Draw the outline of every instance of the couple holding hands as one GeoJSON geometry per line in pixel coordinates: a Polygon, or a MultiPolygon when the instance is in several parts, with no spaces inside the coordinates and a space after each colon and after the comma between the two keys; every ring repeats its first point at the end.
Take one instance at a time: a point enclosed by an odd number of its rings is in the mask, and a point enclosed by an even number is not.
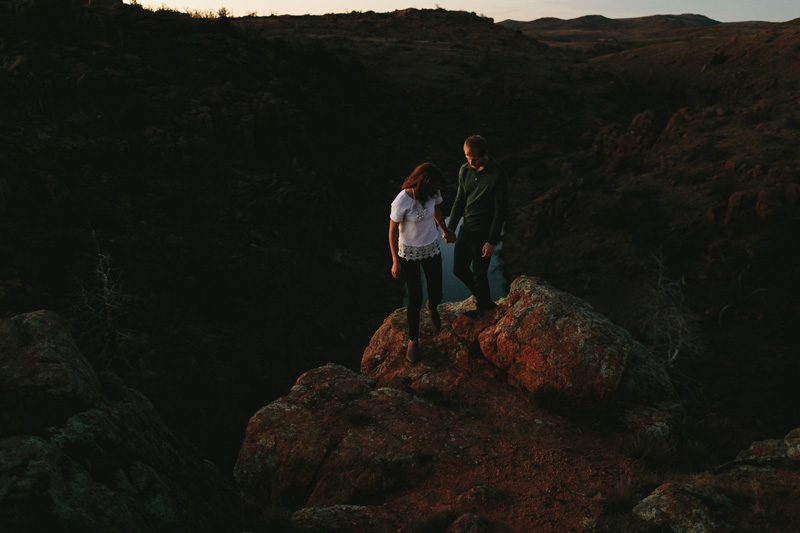
{"type": "Polygon", "coordinates": [[[430,163],[420,164],[404,181],[400,192],[391,204],[389,241],[392,257],[392,277],[398,278],[403,274],[409,295],[407,314],[409,337],[406,355],[410,363],[417,360],[419,337],[419,317],[422,304],[422,271],[427,282],[428,301],[426,305],[435,329],[442,327],[437,307],[442,300],[442,261],[438,226],[446,243],[455,243],[453,273],[466,285],[477,300],[477,314],[497,307],[490,296],[488,273],[492,255],[500,239],[507,208],[507,175],[504,169],[488,155],[488,145],[483,137],[474,134],[464,142],[464,153],[467,161],[459,170],[457,191],[447,225],[440,205],[443,200],[439,189],[445,178],[436,166],[430,163]],[[455,231],[460,221],[461,227],[457,236],[455,231]]]}

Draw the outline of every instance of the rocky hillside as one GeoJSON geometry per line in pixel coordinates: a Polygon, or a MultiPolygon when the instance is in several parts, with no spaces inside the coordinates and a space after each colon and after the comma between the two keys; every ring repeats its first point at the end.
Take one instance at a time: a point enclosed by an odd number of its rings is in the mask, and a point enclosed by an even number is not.
{"type": "Polygon", "coordinates": [[[511,20],[506,20],[499,23],[500,25],[514,29],[526,34],[534,34],[538,32],[557,31],[587,32],[591,31],[604,32],[624,31],[630,33],[637,32],[652,33],[666,29],[672,30],[700,26],[712,26],[720,23],[702,15],[684,14],[682,15],[659,15],[621,19],[613,19],[600,15],[589,15],[567,20],[549,17],[526,22],[511,20]]]}
{"type": "Polygon", "coordinates": [[[699,14],[684,14],[680,15],[663,15],[618,19],[612,19],[599,15],[592,15],[566,20],[555,18],[544,18],[526,22],[511,20],[501,21],[499,25],[513,29],[533,38],[538,39],[552,47],[564,48],[592,55],[602,55],[659,43],[673,42],[688,39],[720,38],[727,34],[732,36],[741,33],[743,29],[755,27],[768,27],[772,24],[755,21],[746,21],[735,23],[722,23],[699,14]]]}
{"type": "Polygon", "coordinates": [[[151,403],[140,393],[127,387],[117,376],[106,372],[96,373],[76,346],[63,322],[53,313],[41,311],[0,321],[0,489],[0,511],[4,531],[197,531],[212,532],[240,530],[243,524],[238,494],[233,483],[199,453],[183,436],[167,427],[151,403]]]}
{"type": "MultiPolygon", "coordinates": [[[[6,319],[45,309],[58,313],[95,371],[116,373],[126,386],[142,392],[173,427],[230,476],[250,415],[289,391],[297,376],[331,362],[355,372],[372,335],[401,302],[402,287],[389,277],[385,222],[388,205],[403,178],[418,162],[432,161],[454,178],[464,137],[479,131],[511,174],[512,202],[503,253],[509,276],[534,275],[587,302],[662,359],[685,409],[687,437],[696,447],[689,464],[702,469],[725,463],[754,441],[782,438],[797,426],[798,273],[798,127],[800,27],[798,21],[764,25],[717,24],[676,29],[597,30],[607,34],[532,37],[473,14],[435,10],[300,17],[195,18],[166,10],[154,12],[112,0],[22,0],[0,4],[0,310],[6,319]]],[[[448,202],[454,194],[453,180],[443,190],[448,202]]]]}
{"type": "Polygon", "coordinates": [[[740,29],[738,35],[700,41],[692,38],[594,58],[590,64],[610,68],[632,81],[645,97],[645,107],[627,123],[601,128],[584,160],[575,153],[561,165],[568,178],[553,180],[551,188],[517,213],[518,232],[509,237],[507,247],[512,272],[540,272],[560,286],[587,299],[667,357],[676,357],[675,377],[682,376],[685,397],[698,399],[698,427],[705,431],[720,423],[729,428],[734,419],[749,418],[748,427],[772,427],[778,434],[792,429],[791,409],[799,400],[786,378],[797,369],[796,351],[799,339],[791,324],[798,315],[798,263],[796,232],[800,215],[798,197],[797,109],[800,71],[793,67],[800,47],[800,27],[794,22],[763,29],[740,29]]]}

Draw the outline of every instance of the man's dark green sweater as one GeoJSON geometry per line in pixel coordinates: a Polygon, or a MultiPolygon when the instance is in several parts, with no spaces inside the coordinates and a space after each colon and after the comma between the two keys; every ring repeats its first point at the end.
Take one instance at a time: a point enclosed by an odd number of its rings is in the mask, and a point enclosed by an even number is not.
{"type": "Polygon", "coordinates": [[[456,197],[453,204],[447,226],[454,231],[463,217],[462,225],[466,230],[487,234],[486,241],[495,246],[499,241],[507,210],[508,196],[507,190],[508,184],[508,175],[501,165],[490,158],[485,168],[478,173],[466,162],[460,169],[458,179],[458,187],[456,197]]]}

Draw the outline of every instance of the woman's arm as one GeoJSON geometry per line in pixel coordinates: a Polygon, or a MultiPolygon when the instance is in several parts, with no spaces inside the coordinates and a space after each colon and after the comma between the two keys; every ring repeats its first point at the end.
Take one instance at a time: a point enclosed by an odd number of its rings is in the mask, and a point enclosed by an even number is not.
{"type": "Polygon", "coordinates": [[[437,225],[443,230],[446,228],[446,225],[441,207],[441,204],[436,204],[434,212],[434,219],[437,225]]]}
{"type": "Polygon", "coordinates": [[[436,204],[434,214],[434,219],[442,231],[442,236],[447,243],[455,242],[455,236],[454,232],[447,227],[442,209],[440,204],[436,204]]]}
{"type": "Polygon", "coordinates": [[[391,271],[393,278],[400,278],[400,266],[398,253],[399,247],[398,243],[399,239],[399,223],[390,219],[389,230],[389,244],[392,257],[392,266],[391,271]]]}

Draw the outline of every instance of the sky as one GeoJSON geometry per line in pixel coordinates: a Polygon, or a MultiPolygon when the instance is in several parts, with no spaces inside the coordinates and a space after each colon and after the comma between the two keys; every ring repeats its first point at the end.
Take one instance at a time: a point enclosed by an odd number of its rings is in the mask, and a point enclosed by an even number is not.
{"type": "Polygon", "coordinates": [[[186,12],[217,12],[223,6],[230,15],[237,17],[255,14],[260,16],[341,13],[360,11],[388,12],[407,8],[430,9],[438,8],[471,12],[491,18],[498,22],[508,19],[527,21],[545,17],[568,19],[588,15],[601,15],[611,18],[627,18],[660,14],[700,14],[721,22],[754,21],[784,22],[800,17],[800,0],[438,0],[434,1],[422,0],[137,0],[141,5],[154,8],[167,7],[186,12]]]}

